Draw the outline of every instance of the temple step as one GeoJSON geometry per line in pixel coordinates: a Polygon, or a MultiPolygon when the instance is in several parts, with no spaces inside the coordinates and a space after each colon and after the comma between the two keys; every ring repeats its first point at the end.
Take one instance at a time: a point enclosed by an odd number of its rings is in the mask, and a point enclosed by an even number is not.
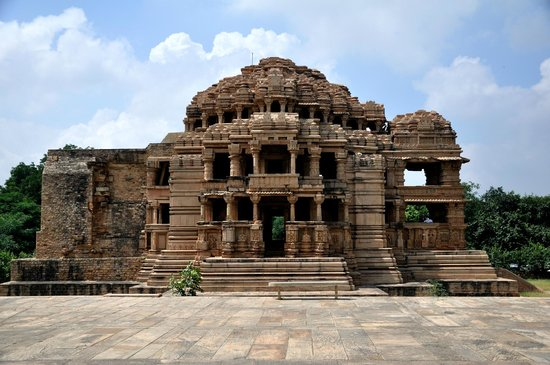
{"type": "Polygon", "coordinates": [[[151,287],[166,287],[168,284],[171,276],[175,276],[179,274],[190,262],[194,260],[196,254],[196,250],[163,250],[159,253],[149,253],[143,262],[141,269],[138,275],[138,281],[142,282],[151,287]]]}
{"type": "Polygon", "coordinates": [[[397,267],[397,263],[393,255],[392,249],[386,248],[373,248],[357,251],[355,254],[355,261],[357,266],[357,270],[360,274],[357,280],[359,285],[364,286],[368,286],[382,284],[399,284],[403,282],[401,273],[397,267]]]}
{"type": "Polygon", "coordinates": [[[274,291],[268,287],[268,283],[274,281],[317,281],[330,280],[347,281],[350,286],[341,290],[355,290],[353,280],[349,274],[345,260],[339,257],[328,257],[324,258],[207,258],[201,262],[201,272],[203,276],[202,288],[207,292],[267,291],[274,291]]]}
{"type": "Polygon", "coordinates": [[[478,279],[496,279],[497,275],[490,263],[487,254],[483,251],[479,250],[439,251],[413,251],[405,254],[405,263],[400,268],[401,272],[411,281],[424,281],[430,279],[451,279],[455,280],[463,279],[467,280],[478,279]]]}

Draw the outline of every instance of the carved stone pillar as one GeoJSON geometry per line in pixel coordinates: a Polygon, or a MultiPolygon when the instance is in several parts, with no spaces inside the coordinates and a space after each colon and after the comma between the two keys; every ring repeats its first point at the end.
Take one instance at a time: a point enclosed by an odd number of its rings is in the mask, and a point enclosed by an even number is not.
{"type": "Polygon", "coordinates": [[[346,115],[342,115],[342,127],[347,127],[347,122],[349,118],[349,115],[345,114],[346,115]]]}
{"type": "Polygon", "coordinates": [[[345,181],[346,179],[345,169],[346,165],[347,158],[347,154],[344,150],[344,152],[339,152],[336,154],[337,170],[337,179],[341,181],[345,181]]]}
{"type": "Polygon", "coordinates": [[[252,194],[251,193],[250,198],[253,204],[253,221],[254,223],[258,223],[259,221],[259,214],[258,205],[261,199],[261,196],[258,194],[252,194]]]}
{"type": "Polygon", "coordinates": [[[347,194],[346,193],[345,198],[342,199],[343,207],[343,211],[344,217],[343,221],[347,223],[349,223],[349,206],[350,206],[352,201],[352,197],[351,194],[347,194]]]}
{"type": "Polygon", "coordinates": [[[149,161],[147,162],[146,175],[146,180],[147,186],[155,186],[156,184],[156,179],[158,167],[156,163],[153,161],[149,161]]]}
{"type": "Polygon", "coordinates": [[[157,202],[156,201],[152,203],[152,213],[153,211],[152,218],[152,224],[158,224],[158,210],[159,206],[157,202]]]}
{"type": "Polygon", "coordinates": [[[287,148],[291,155],[290,162],[290,173],[295,175],[296,171],[296,161],[298,150],[298,141],[294,140],[290,140],[287,148]]]}
{"type": "Polygon", "coordinates": [[[316,204],[316,220],[318,221],[322,221],[322,203],[324,202],[325,198],[323,194],[316,194],[314,198],[314,200],[316,204]]]}
{"type": "Polygon", "coordinates": [[[201,116],[202,128],[206,129],[208,126],[207,121],[208,117],[206,113],[202,113],[201,116]]]}
{"type": "Polygon", "coordinates": [[[240,146],[237,144],[230,144],[228,148],[228,149],[230,156],[230,176],[240,176],[241,172],[240,161],[240,146]]]}
{"type": "Polygon", "coordinates": [[[290,221],[295,221],[295,205],[298,199],[299,198],[295,195],[291,195],[287,196],[287,199],[290,204],[290,221]]]}
{"type": "Polygon", "coordinates": [[[208,198],[202,195],[198,198],[201,205],[200,208],[200,219],[201,221],[205,221],[206,219],[206,212],[207,208],[208,198]]]}
{"type": "Polygon", "coordinates": [[[152,231],[151,234],[151,251],[158,251],[158,233],[154,231],[152,231]]]}
{"type": "Polygon", "coordinates": [[[309,160],[310,158],[310,172],[309,176],[314,177],[319,177],[320,173],[319,162],[320,161],[321,149],[318,147],[313,147],[309,148],[310,155],[309,160]]]}
{"type": "Polygon", "coordinates": [[[235,199],[232,193],[227,193],[224,195],[224,199],[226,203],[226,221],[230,221],[234,220],[234,203],[235,199]]]}
{"type": "Polygon", "coordinates": [[[223,123],[223,111],[221,110],[217,110],[218,123],[223,123]]]}
{"type": "Polygon", "coordinates": [[[237,119],[242,119],[242,112],[243,108],[242,105],[237,105],[236,107],[237,119]]]}
{"type": "Polygon", "coordinates": [[[309,119],[313,119],[314,117],[315,112],[315,108],[310,106],[308,109],[309,109],[309,119]]]}
{"type": "Polygon", "coordinates": [[[213,179],[213,165],[214,155],[212,150],[205,150],[203,153],[204,174],[204,180],[209,181],[213,179]]]}
{"type": "Polygon", "coordinates": [[[253,160],[253,174],[259,174],[260,172],[260,165],[259,167],[260,159],[260,147],[258,146],[252,146],[251,149],[253,160]]]}

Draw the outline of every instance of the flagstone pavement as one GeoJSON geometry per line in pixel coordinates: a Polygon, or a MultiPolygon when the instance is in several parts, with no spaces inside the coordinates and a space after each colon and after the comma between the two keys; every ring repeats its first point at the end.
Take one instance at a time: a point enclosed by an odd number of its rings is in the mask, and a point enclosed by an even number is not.
{"type": "Polygon", "coordinates": [[[550,364],[550,298],[400,297],[343,297],[336,300],[332,297],[290,297],[279,301],[274,296],[202,296],[195,297],[122,297],[97,296],[33,297],[0,297],[0,363],[64,364],[152,364],[169,363],[270,364],[282,362],[300,364],[484,364],[491,362],[498,364],[550,364]]]}

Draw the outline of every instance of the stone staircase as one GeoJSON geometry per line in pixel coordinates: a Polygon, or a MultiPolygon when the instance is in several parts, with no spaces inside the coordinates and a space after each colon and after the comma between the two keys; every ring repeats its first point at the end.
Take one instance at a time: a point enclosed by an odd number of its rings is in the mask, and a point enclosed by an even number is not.
{"type": "Polygon", "coordinates": [[[149,253],[143,262],[142,266],[137,278],[142,284],[140,284],[130,288],[129,293],[134,294],[143,294],[164,292],[168,290],[168,284],[171,276],[177,276],[194,258],[197,251],[191,250],[163,250],[160,254],[154,253],[149,253]]]}
{"type": "Polygon", "coordinates": [[[156,261],[160,256],[160,253],[152,252],[148,252],[147,255],[143,261],[141,267],[140,271],[139,271],[136,279],[140,282],[144,282],[146,283],[153,269],[154,265],[156,261]]]}
{"type": "Polygon", "coordinates": [[[424,281],[430,279],[444,280],[469,279],[473,280],[480,279],[497,279],[496,272],[490,263],[486,251],[476,250],[436,251],[425,250],[427,251],[410,251],[405,254],[405,261],[403,266],[400,266],[400,270],[407,281],[424,281]]]}
{"type": "Polygon", "coordinates": [[[338,257],[322,257],[320,258],[206,258],[201,263],[201,271],[203,278],[201,286],[205,292],[250,292],[273,291],[267,284],[272,281],[309,281],[336,280],[349,282],[349,288],[340,290],[354,290],[353,280],[349,274],[345,259],[338,257]]]}
{"type": "MultiPolygon", "coordinates": [[[[518,286],[517,281],[498,277],[496,271],[491,265],[486,252],[481,250],[423,251],[408,251],[398,258],[399,268],[406,283],[401,285],[380,285],[379,287],[389,293],[406,291],[408,286],[431,279],[441,281],[445,289],[450,295],[465,296],[518,296],[518,286]]],[[[397,295],[408,295],[402,293],[397,295]]],[[[413,295],[424,295],[417,293],[413,295]]]]}
{"type": "Polygon", "coordinates": [[[374,248],[372,249],[367,249],[356,252],[355,257],[357,265],[357,269],[360,274],[359,284],[363,286],[368,286],[380,284],[398,284],[403,282],[400,271],[398,269],[396,261],[393,255],[392,249],[388,248],[374,248]]]}

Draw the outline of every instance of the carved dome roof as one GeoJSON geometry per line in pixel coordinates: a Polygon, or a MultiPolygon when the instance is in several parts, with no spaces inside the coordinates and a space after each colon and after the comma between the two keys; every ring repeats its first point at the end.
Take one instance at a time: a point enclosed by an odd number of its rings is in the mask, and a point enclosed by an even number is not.
{"type": "Polygon", "coordinates": [[[385,120],[384,111],[384,106],[371,101],[363,104],[359,102],[358,98],[352,96],[346,86],[330,83],[320,71],[303,66],[297,66],[292,60],[274,57],[261,59],[258,65],[247,66],[241,69],[241,74],[225,78],[203,91],[196,94],[191,103],[187,108],[187,119],[194,120],[227,112],[235,112],[248,108],[249,113],[262,110],[269,107],[272,102],[276,101],[287,106],[290,111],[311,110],[327,115],[346,115],[350,118],[361,118],[371,120],[385,120]]]}
{"type": "Polygon", "coordinates": [[[413,113],[409,113],[402,115],[397,115],[392,122],[392,127],[394,132],[404,132],[419,131],[423,130],[426,131],[430,130],[450,133],[453,131],[450,123],[440,114],[434,111],[419,110],[413,113]]]}

